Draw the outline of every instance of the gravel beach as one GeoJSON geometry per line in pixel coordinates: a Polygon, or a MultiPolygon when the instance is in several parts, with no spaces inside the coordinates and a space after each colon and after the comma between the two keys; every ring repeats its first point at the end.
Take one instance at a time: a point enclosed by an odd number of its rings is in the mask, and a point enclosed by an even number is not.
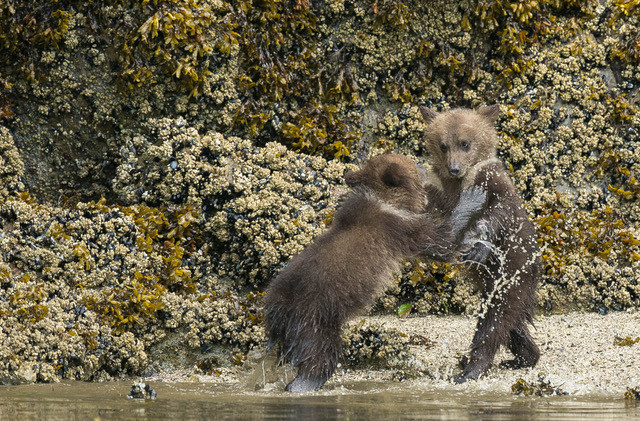
{"type": "MultiPolygon", "coordinates": [[[[531,383],[537,382],[541,374],[552,385],[571,395],[622,396],[628,387],[640,387],[640,343],[624,346],[614,345],[615,337],[630,337],[634,339],[640,335],[640,312],[618,312],[606,314],[576,312],[572,313],[537,317],[533,333],[542,353],[539,363],[534,369],[506,370],[497,367],[500,361],[510,359],[511,355],[505,350],[501,350],[495,360],[495,365],[484,378],[459,385],[452,383],[450,378],[459,371],[458,362],[468,349],[475,326],[475,318],[464,316],[435,316],[400,318],[393,316],[375,316],[366,318],[366,324],[381,325],[386,329],[393,329],[408,335],[423,335],[435,342],[434,347],[410,346],[411,352],[416,356],[418,368],[427,373],[426,377],[413,380],[424,386],[436,389],[502,392],[511,394],[511,386],[520,378],[531,383]]],[[[390,377],[388,372],[363,370],[337,373],[328,384],[368,379],[383,380],[390,377]]]]}

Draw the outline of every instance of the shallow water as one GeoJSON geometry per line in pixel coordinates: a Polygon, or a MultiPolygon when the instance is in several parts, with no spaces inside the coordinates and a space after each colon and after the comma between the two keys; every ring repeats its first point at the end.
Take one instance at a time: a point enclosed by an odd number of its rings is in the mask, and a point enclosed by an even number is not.
{"type": "Polygon", "coordinates": [[[68,383],[10,386],[0,386],[0,420],[42,419],[55,420],[187,419],[237,419],[241,420],[296,419],[364,419],[368,420],[379,419],[533,419],[640,419],[640,405],[627,402],[623,399],[561,396],[547,397],[522,397],[500,394],[471,395],[458,391],[428,390],[394,383],[390,384],[366,382],[343,386],[316,394],[298,395],[271,392],[249,393],[213,384],[151,382],[150,386],[157,392],[157,400],[127,399],[131,382],[91,383],[68,383]]]}

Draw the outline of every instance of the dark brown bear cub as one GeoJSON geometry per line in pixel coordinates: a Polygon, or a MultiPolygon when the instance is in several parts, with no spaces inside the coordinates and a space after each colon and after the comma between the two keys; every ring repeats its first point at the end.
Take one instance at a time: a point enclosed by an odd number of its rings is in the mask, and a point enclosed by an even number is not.
{"type": "Polygon", "coordinates": [[[407,157],[399,155],[384,155],[368,160],[362,169],[345,175],[345,181],[353,188],[336,213],[331,228],[299,254],[295,256],[267,288],[264,299],[266,310],[265,319],[269,342],[268,349],[279,344],[283,358],[298,368],[297,376],[286,387],[286,391],[301,392],[318,390],[335,371],[341,352],[341,329],[344,323],[370,305],[376,296],[387,287],[403,258],[421,254],[441,259],[452,259],[454,238],[470,219],[472,213],[480,209],[487,197],[478,189],[462,192],[460,203],[453,211],[452,220],[457,221],[453,227],[448,222],[438,223],[428,214],[424,213],[426,194],[421,176],[416,165],[407,157]]]}
{"type": "Polygon", "coordinates": [[[516,359],[503,364],[510,368],[531,367],[537,363],[540,353],[529,332],[528,325],[533,320],[539,269],[538,257],[539,253],[534,227],[526,213],[504,166],[496,157],[496,133],[493,126],[499,114],[497,105],[476,110],[456,109],[440,113],[424,108],[420,109],[428,125],[425,141],[430,154],[432,167],[431,184],[427,189],[432,206],[445,215],[451,212],[463,190],[472,186],[478,186],[487,192],[487,201],[473,229],[478,237],[473,240],[470,235],[467,240],[470,251],[461,259],[469,263],[469,272],[481,292],[482,306],[476,331],[471,346],[470,358],[465,362],[463,372],[453,379],[458,383],[477,378],[488,370],[499,347],[503,345],[508,347],[516,359]]]}

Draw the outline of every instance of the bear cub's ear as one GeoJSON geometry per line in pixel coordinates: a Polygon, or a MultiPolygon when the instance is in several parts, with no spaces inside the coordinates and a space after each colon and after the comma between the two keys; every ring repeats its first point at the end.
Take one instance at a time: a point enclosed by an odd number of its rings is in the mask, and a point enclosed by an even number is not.
{"type": "Polygon", "coordinates": [[[353,187],[354,186],[362,183],[362,173],[359,169],[355,171],[351,171],[347,172],[344,176],[345,183],[349,186],[353,187]]]}
{"type": "Polygon", "coordinates": [[[437,117],[438,113],[435,111],[431,109],[424,106],[419,106],[419,109],[426,123],[430,123],[432,121],[437,117]]]}
{"type": "Polygon", "coordinates": [[[383,183],[390,187],[400,187],[404,185],[407,178],[407,175],[404,169],[399,165],[395,163],[390,163],[385,169],[382,175],[382,179],[383,183]]]}
{"type": "Polygon", "coordinates": [[[494,105],[486,106],[482,107],[477,110],[478,113],[492,124],[496,122],[498,118],[500,113],[500,109],[498,104],[492,104],[494,105]]]}

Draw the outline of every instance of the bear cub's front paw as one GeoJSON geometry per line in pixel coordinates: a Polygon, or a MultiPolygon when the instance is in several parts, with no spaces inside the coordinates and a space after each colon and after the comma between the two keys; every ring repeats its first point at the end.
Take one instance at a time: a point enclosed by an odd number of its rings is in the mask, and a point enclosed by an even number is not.
{"type": "Polygon", "coordinates": [[[482,264],[486,262],[491,252],[494,247],[489,240],[489,230],[486,221],[481,220],[476,223],[476,228],[466,233],[460,252],[462,262],[470,262],[482,264]]]}
{"type": "Polygon", "coordinates": [[[462,256],[462,261],[464,262],[485,263],[491,251],[491,247],[482,241],[479,241],[474,244],[468,252],[462,256]]]}

